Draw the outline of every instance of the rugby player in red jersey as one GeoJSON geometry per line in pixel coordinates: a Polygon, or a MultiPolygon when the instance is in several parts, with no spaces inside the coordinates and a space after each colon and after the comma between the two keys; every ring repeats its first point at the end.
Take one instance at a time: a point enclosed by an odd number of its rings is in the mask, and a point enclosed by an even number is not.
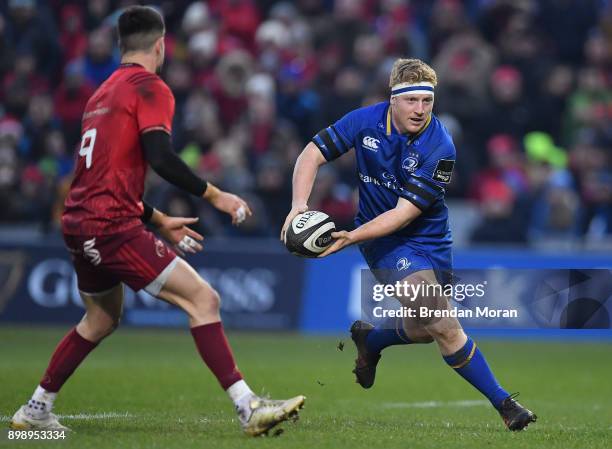
{"type": "Polygon", "coordinates": [[[66,246],[71,254],[78,280],[78,286],[86,311],[82,320],[59,343],[42,378],[31,399],[15,413],[9,426],[16,429],[66,429],[51,411],[60,388],[90,352],[117,327],[122,312],[124,283],[136,290],[144,289],[150,294],[180,307],[187,313],[192,334],[201,357],[234,403],[243,429],[248,435],[259,435],[297,413],[305,399],[302,395],[281,402],[257,397],[247,385],[236,365],[220,320],[219,297],[216,291],[167,245],[145,229],[144,223],[152,223],[166,240],[187,252],[199,251],[201,236],[186,226],[196,219],[169,217],[142,202],[144,183],[148,165],[167,181],[184,190],[207,200],[216,208],[231,215],[234,224],[238,224],[251,214],[248,205],[240,197],[223,191],[195,175],[172,150],[170,135],[174,110],[174,98],[169,88],[156,74],[163,64],[165,27],[162,16],[153,8],[134,5],[123,12],[118,21],[122,64],[98,89],[87,103],[82,122],[82,136],[75,176],[65,203],[62,225],[66,246]]]}

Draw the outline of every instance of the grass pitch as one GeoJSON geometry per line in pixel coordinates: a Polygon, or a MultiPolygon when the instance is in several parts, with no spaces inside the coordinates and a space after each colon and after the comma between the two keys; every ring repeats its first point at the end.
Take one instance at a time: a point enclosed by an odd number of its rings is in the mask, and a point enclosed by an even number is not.
{"type": "MultiPolygon", "coordinates": [[[[506,432],[498,415],[473,388],[444,364],[434,344],[388,348],[383,355],[375,386],[367,392],[354,383],[351,371],[355,353],[349,337],[342,338],[346,345],[342,352],[337,347],[339,339],[286,335],[229,333],[239,366],[254,391],[281,398],[304,393],[308,398],[299,422],[283,424],[284,433],[277,437],[249,438],[241,434],[231,403],[200,360],[188,331],[121,329],[94,351],[66,385],[56,403],[55,413],[66,416],[62,421],[74,430],[65,441],[8,441],[6,431],[0,432],[0,447],[105,449],[110,448],[335,448],[466,448],[530,448],[610,448],[612,444],[612,344],[478,341],[501,383],[510,391],[521,391],[520,401],[536,412],[540,419],[523,433],[506,432]]],[[[48,328],[5,327],[0,329],[0,412],[3,429],[14,410],[28,399],[39,380],[52,351],[66,329],[48,328]]]]}

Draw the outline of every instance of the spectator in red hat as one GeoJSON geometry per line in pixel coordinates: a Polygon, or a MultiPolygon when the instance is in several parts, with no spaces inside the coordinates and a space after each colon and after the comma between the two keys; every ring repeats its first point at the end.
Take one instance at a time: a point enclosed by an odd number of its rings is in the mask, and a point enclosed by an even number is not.
{"type": "Polygon", "coordinates": [[[489,160],[489,166],[476,174],[472,180],[469,192],[469,197],[477,202],[482,203],[488,194],[487,189],[489,184],[494,181],[502,183],[508,187],[515,197],[527,193],[528,187],[528,182],[525,171],[523,158],[519,150],[517,142],[512,136],[505,134],[499,134],[491,137],[487,143],[487,152],[489,160]]]}

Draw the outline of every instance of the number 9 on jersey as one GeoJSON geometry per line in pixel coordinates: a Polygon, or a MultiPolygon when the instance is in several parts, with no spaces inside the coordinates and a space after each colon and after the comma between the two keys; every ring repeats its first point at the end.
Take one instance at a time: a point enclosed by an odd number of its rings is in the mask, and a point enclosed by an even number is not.
{"type": "Polygon", "coordinates": [[[92,163],[92,155],[94,147],[97,131],[95,128],[87,130],[83,135],[81,142],[81,146],[79,152],[79,156],[86,156],[85,164],[86,162],[86,168],[89,169],[92,163]]]}

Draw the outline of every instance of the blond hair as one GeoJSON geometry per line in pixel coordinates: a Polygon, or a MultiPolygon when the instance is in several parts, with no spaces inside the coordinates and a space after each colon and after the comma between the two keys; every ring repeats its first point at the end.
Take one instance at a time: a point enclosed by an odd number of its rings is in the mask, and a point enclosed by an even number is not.
{"type": "Polygon", "coordinates": [[[435,87],[437,83],[437,76],[434,70],[427,64],[419,59],[404,59],[400,58],[395,61],[392,68],[390,76],[389,85],[390,88],[397,84],[404,83],[408,83],[413,84],[421,82],[426,82],[430,83],[435,87]]]}

